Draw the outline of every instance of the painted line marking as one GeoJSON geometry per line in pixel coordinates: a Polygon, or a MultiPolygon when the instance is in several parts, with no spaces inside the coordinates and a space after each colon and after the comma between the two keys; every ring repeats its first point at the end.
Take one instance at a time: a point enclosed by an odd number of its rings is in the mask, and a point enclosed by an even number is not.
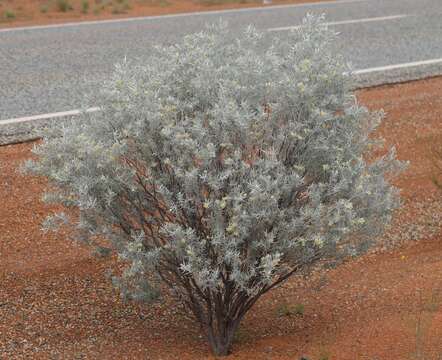
{"type": "MultiPolygon", "coordinates": [[[[0,120],[0,125],[7,125],[23,123],[35,121],[40,120],[47,120],[71,116],[75,116],[79,115],[83,112],[90,113],[100,111],[100,107],[92,107],[84,110],[78,109],[67,111],[52,113],[43,114],[39,115],[8,119],[4,120],[0,120]]],[[[382,72],[415,67],[433,65],[442,64],[442,58],[437,58],[439,59],[435,59],[420,61],[412,62],[390,65],[363,69],[351,71],[353,75],[361,75],[373,73],[378,72],[382,72]]]]}
{"type": "MultiPolygon", "coordinates": [[[[349,24],[363,23],[372,22],[385,21],[406,18],[412,16],[410,15],[409,15],[402,14],[398,15],[379,17],[367,18],[357,19],[345,20],[341,21],[327,22],[323,23],[323,25],[330,26],[349,24]]],[[[302,25],[295,25],[297,26],[292,26],[272,28],[267,29],[267,31],[271,32],[282,31],[287,31],[294,30],[298,29],[302,27],[302,25]]]]}
{"type": "Polygon", "coordinates": [[[372,73],[377,72],[389,71],[394,70],[407,68],[412,67],[416,67],[420,66],[431,65],[442,64],[442,58],[438,58],[440,59],[433,59],[421,61],[411,62],[391,65],[376,67],[358,70],[353,71],[352,73],[356,75],[360,75],[372,73]]]}
{"type": "Polygon", "coordinates": [[[132,22],[139,22],[153,20],[157,20],[196,16],[203,16],[236,13],[259,12],[270,10],[309,7],[315,7],[356,3],[370,1],[368,0],[336,0],[334,1],[321,1],[313,3],[292,4],[282,5],[276,5],[250,8],[232,9],[194,12],[182,13],[165,15],[138,17],[133,17],[117,19],[102,20],[64,23],[60,24],[43,25],[7,28],[0,29],[0,33],[31,30],[39,30],[56,28],[71,27],[94,25],[108,24],[132,22]]]}
{"type": "Polygon", "coordinates": [[[65,117],[71,116],[75,116],[79,115],[84,112],[89,113],[95,112],[101,109],[98,107],[94,107],[83,110],[79,109],[67,111],[52,113],[43,114],[18,118],[13,118],[4,120],[0,120],[0,125],[8,125],[13,124],[24,123],[39,120],[46,120],[65,117]]]}

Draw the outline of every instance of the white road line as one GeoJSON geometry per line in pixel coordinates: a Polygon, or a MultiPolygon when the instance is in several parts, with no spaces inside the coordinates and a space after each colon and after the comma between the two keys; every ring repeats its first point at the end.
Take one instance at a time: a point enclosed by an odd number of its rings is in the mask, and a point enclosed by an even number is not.
{"type": "Polygon", "coordinates": [[[368,74],[370,73],[388,71],[407,68],[412,67],[416,67],[420,66],[431,65],[442,64],[442,58],[438,58],[440,59],[435,59],[420,61],[406,63],[390,65],[370,68],[358,70],[353,71],[352,73],[356,75],[368,74]]]}
{"type": "Polygon", "coordinates": [[[60,112],[43,114],[18,118],[13,118],[4,120],[0,120],[0,125],[8,125],[13,124],[24,123],[39,120],[46,120],[64,117],[71,116],[76,116],[84,112],[89,113],[98,111],[101,109],[98,107],[93,107],[85,110],[78,109],[74,110],[60,112]]]}
{"type": "MultiPolygon", "coordinates": [[[[331,26],[348,24],[363,23],[372,22],[385,21],[405,18],[411,16],[411,15],[400,14],[400,15],[387,16],[381,17],[366,18],[358,19],[345,20],[341,21],[327,22],[323,23],[324,25],[331,26]]],[[[298,29],[303,25],[295,25],[297,26],[292,26],[272,28],[267,29],[267,31],[271,32],[282,31],[286,31],[298,29]]]]}
{"type": "MultiPolygon", "coordinates": [[[[7,125],[23,123],[35,121],[40,120],[47,120],[71,116],[76,116],[84,112],[90,113],[98,111],[101,109],[98,107],[94,107],[83,110],[77,109],[75,110],[43,114],[39,115],[8,119],[4,120],[0,120],[0,125],[7,125]]],[[[351,71],[355,75],[360,75],[373,73],[378,72],[383,72],[401,69],[423,66],[442,64],[442,58],[438,58],[440,59],[435,59],[420,61],[405,63],[391,65],[378,67],[369,68],[351,71]]]]}
{"type": "Polygon", "coordinates": [[[91,21],[75,22],[56,24],[6,28],[0,29],[0,33],[31,30],[37,30],[57,28],[72,27],[91,25],[95,25],[143,21],[156,20],[185,17],[196,16],[218,15],[222,14],[237,13],[258,12],[270,10],[293,8],[329,6],[370,1],[368,0],[337,0],[333,1],[322,1],[311,3],[292,4],[245,8],[194,12],[182,13],[165,15],[138,17],[133,17],[116,19],[91,21]]]}

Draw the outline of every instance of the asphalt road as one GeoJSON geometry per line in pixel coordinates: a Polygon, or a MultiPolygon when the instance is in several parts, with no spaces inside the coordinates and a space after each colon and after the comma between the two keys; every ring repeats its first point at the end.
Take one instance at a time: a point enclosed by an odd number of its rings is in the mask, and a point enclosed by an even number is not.
{"type": "Polygon", "coordinates": [[[373,84],[438,74],[442,74],[442,0],[347,0],[327,3],[254,9],[125,20],[125,21],[79,24],[66,26],[23,28],[11,30],[0,30],[0,120],[64,111],[92,106],[91,100],[85,100],[86,96],[96,93],[103,81],[113,70],[113,65],[126,57],[139,60],[148,55],[152,44],[173,42],[182,35],[202,29],[206,23],[213,23],[220,17],[228,21],[230,26],[236,29],[252,23],[259,29],[267,31],[268,36],[284,36],[285,30],[276,28],[296,26],[307,12],[316,13],[325,13],[327,21],[341,34],[338,46],[355,70],[363,70],[360,75],[369,78],[368,83],[373,84]],[[418,62],[417,66],[404,65],[397,68],[396,64],[418,62]],[[418,63],[430,60],[427,64],[418,63]]]}

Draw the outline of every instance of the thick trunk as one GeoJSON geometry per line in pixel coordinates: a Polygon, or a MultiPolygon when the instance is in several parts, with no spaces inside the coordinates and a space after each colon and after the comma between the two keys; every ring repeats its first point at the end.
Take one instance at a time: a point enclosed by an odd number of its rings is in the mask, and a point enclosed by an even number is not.
{"type": "Polygon", "coordinates": [[[240,319],[229,322],[222,322],[217,325],[215,330],[213,324],[207,330],[207,334],[209,343],[212,351],[214,355],[219,356],[226,356],[230,354],[233,341],[235,333],[239,325],[240,319]]]}

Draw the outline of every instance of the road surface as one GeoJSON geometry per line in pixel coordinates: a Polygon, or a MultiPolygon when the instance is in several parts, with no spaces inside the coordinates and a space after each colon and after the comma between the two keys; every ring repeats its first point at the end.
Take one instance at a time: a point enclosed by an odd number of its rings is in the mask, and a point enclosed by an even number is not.
{"type": "Polygon", "coordinates": [[[369,78],[371,84],[442,74],[442,0],[344,0],[334,2],[222,11],[154,17],[26,28],[0,29],[0,125],[6,120],[27,119],[40,116],[51,118],[54,113],[65,112],[69,114],[79,108],[95,106],[86,97],[97,92],[104,80],[113,70],[114,64],[125,59],[141,59],[148,55],[152,44],[171,43],[185,34],[201,30],[205,24],[215,22],[221,17],[229,22],[230,27],[239,29],[249,24],[253,24],[269,36],[283,36],[290,28],[299,25],[306,12],[326,15],[326,21],[341,34],[338,46],[358,74],[369,78]]]}

